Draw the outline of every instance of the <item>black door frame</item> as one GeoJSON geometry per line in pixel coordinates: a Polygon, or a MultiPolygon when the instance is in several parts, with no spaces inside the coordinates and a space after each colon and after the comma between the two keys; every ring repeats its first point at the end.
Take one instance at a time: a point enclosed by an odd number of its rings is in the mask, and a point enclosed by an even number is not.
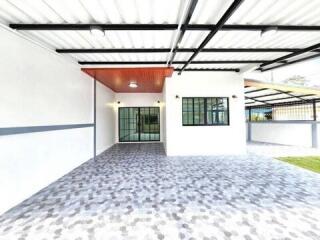
{"type": "Polygon", "coordinates": [[[161,140],[161,130],[160,132],[161,126],[161,118],[160,107],[154,106],[141,106],[137,107],[131,106],[133,107],[118,107],[118,142],[160,142],[161,140]],[[149,116],[150,114],[150,108],[157,108],[159,113],[159,140],[141,140],[141,132],[140,115],[140,109],[142,108],[149,108],[149,116]],[[134,140],[126,141],[121,140],[120,135],[120,109],[124,109],[125,108],[138,108],[138,140],[134,140]]]}

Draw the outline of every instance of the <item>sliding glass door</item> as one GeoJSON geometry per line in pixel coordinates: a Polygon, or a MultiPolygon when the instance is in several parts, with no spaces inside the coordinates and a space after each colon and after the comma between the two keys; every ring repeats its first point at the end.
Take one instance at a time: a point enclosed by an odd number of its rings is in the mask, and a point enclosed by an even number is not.
{"type": "Polygon", "coordinates": [[[160,111],[159,107],[119,107],[119,142],[128,142],[149,141],[160,141],[160,111]]]}

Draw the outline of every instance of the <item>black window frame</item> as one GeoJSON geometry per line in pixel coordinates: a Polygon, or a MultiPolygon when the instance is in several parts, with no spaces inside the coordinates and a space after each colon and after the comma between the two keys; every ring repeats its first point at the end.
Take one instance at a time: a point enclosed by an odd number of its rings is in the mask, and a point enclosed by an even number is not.
{"type": "Polygon", "coordinates": [[[160,107],[156,106],[140,106],[136,107],[135,106],[131,107],[118,107],[118,141],[119,143],[144,142],[160,142],[161,140],[161,111],[160,107]],[[155,133],[159,134],[159,138],[158,138],[155,140],[145,140],[141,139],[141,135],[140,113],[141,109],[143,109],[144,108],[149,108],[149,115],[150,113],[150,108],[157,109],[157,113],[159,114],[159,130],[155,133]],[[126,140],[120,137],[121,128],[120,124],[122,117],[121,119],[120,112],[121,110],[119,109],[133,109],[136,108],[138,109],[138,132],[138,140],[126,140]]]}
{"type": "MultiPolygon", "coordinates": [[[[182,97],[181,105],[182,119],[182,126],[230,126],[230,112],[229,97],[182,97]],[[219,99],[225,99],[227,102],[227,122],[225,123],[208,123],[207,112],[207,105],[208,99],[214,99],[212,98],[219,99]],[[194,121],[194,112],[195,114],[194,107],[194,99],[204,99],[204,124],[195,124],[194,121]],[[188,100],[192,99],[193,111],[192,109],[193,123],[191,124],[187,123],[184,123],[184,119],[183,116],[185,112],[189,112],[188,111],[184,111],[183,104],[184,100],[188,99],[186,100],[188,100]]],[[[218,109],[217,113],[219,111],[218,109]]]]}

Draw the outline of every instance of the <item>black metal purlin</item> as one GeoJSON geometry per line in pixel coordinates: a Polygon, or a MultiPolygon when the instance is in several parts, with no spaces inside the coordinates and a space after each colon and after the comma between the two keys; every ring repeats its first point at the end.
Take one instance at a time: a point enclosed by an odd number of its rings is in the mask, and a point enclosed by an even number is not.
{"type": "Polygon", "coordinates": [[[273,64],[278,63],[281,61],[286,60],[286,59],[301,55],[302,54],[315,50],[319,48],[320,48],[320,43],[313,45],[308,47],[295,52],[289,54],[275,59],[271,61],[269,61],[265,63],[261,64],[259,70],[263,70],[263,67],[273,64]]]}
{"type": "MultiPolygon", "coordinates": [[[[91,49],[56,49],[56,52],[61,53],[165,53],[170,52],[170,48],[131,48],[127,49],[123,48],[102,48],[96,49],[98,48],[93,48],[91,49]]],[[[189,50],[192,51],[192,49],[189,50]]]]}
{"type": "MultiPolygon", "coordinates": [[[[178,24],[18,24],[14,23],[9,25],[10,28],[18,30],[35,30],[39,31],[46,30],[50,31],[51,30],[79,30],[77,31],[89,30],[93,26],[97,26],[105,30],[119,31],[152,30],[175,30],[178,28],[178,24]]],[[[260,31],[264,30],[268,28],[277,28],[277,31],[320,31],[320,26],[314,26],[306,25],[308,26],[298,25],[250,25],[233,24],[229,25],[225,25],[219,28],[222,31],[260,31]]],[[[218,22],[216,25],[208,24],[191,24],[187,25],[186,30],[191,31],[210,31],[218,26],[218,22]]]]}
{"type": "MultiPolygon", "coordinates": [[[[276,89],[273,89],[279,92],[280,93],[285,94],[294,98],[297,98],[303,101],[305,101],[307,100],[302,97],[306,95],[297,96],[293,94],[289,91],[284,91],[276,89]]],[[[315,94],[309,94],[306,96],[312,96],[315,94]]]]}
{"type": "MultiPolygon", "coordinates": [[[[271,102],[281,100],[285,100],[295,98],[297,98],[297,97],[293,95],[293,96],[286,97],[273,99],[266,100],[267,102],[271,102]]],[[[308,102],[311,100],[300,98],[299,99],[298,97],[299,101],[304,102],[308,102]]],[[[308,94],[304,95],[299,96],[301,97],[307,97],[314,96],[314,94],[308,94]]]]}
{"type": "Polygon", "coordinates": [[[185,19],[183,24],[181,28],[180,29],[179,37],[178,38],[175,46],[171,55],[171,57],[168,66],[171,66],[174,60],[174,58],[176,54],[183,37],[186,31],[186,30],[191,18],[197,4],[198,0],[191,0],[191,2],[188,9],[188,12],[185,19]]]}
{"type": "Polygon", "coordinates": [[[253,97],[249,97],[245,96],[245,99],[253,100],[253,101],[262,103],[266,105],[272,105],[272,104],[262,100],[259,100],[253,97]]]}
{"type": "MultiPolygon", "coordinates": [[[[170,52],[171,48],[126,48],[128,49],[122,48],[94,48],[92,49],[56,49],[56,52],[61,53],[66,53],[64,54],[71,53],[165,53],[170,52]]],[[[201,52],[294,52],[302,50],[301,48],[205,48],[201,50],[203,51],[201,52]]],[[[194,48],[177,48],[177,52],[194,52],[198,49],[194,48]]],[[[313,50],[313,52],[320,52],[320,50],[313,50]]]]}
{"type": "MultiPolygon", "coordinates": [[[[280,102],[265,104],[251,106],[246,106],[246,109],[252,108],[253,109],[261,108],[266,107],[270,107],[271,104],[271,107],[278,107],[291,106],[304,105],[308,104],[312,106],[310,107],[313,107],[313,103],[315,103],[320,102],[320,98],[313,98],[315,99],[310,99],[306,101],[297,100],[286,102],[280,102]]],[[[247,105],[247,103],[245,104],[247,105]]]]}
{"type": "MultiPolygon", "coordinates": [[[[147,65],[152,64],[167,64],[167,62],[165,61],[112,61],[114,62],[108,61],[79,61],[78,63],[82,65],[115,65],[119,64],[124,65],[128,65],[133,64],[131,65],[143,64],[147,65]]],[[[195,61],[191,63],[194,64],[240,64],[257,63],[261,63],[265,61],[266,60],[209,60],[207,61],[195,61]]],[[[171,63],[174,64],[184,64],[188,62],[186,61],[175,61],[171,63]]]]}
{"type": "MultiPolygon", "coordinates": [[[[281,65],[275,66],[270,68],[264,69],[262,69],[262,72],[267,71],[274,69],[280,68],[282,67],[296,63],[297,63],[309,60],[315,58],[320,57],[320,53],[318,54],[317,54],[310,56],[299,59],[285,63],[281,65]]],[[[317,51],[319,50],[314,50],[317,51]]]]}
{"type": "Polygon", "coordinates": [[[184,65],[179,73],[180,75],[184,70],[201,51],[207,44],[212,38],[223,26],[226,22],[233,14],[244,1],[245,0],[235,0],[230,6],[224,14],[220,19],[216,25],[215,25],[207,36],[202,42],[195,52],[192,55],[189,59],[187,63],[184,65]]]}
{"type": "MultiPolygon", "coordinates": [[[[287,93],[288,92],[282,93],[276,92],[278,93],[267,94],[263,95],[255,96],[255,98],[259,98],[268,97],[280,95],[287,93]]],[[[275,89],[271,89],[269,90],[273,90],[275,89]]]]}
{"type": "Polygon", "coordinates": [[[245,94],[258,92],[262,91],[269,90],[269,88],[259,88],[261,89],[257,89],[245,92],[245,94]]]}
{"type": "MultiPolygon", "coordinates": [[[[218,68],[198,68],[200,69],[194,68],[187,68],[189,69],[184,69],[184,71],[188,71],[201,72],[212,71],[217,72],[215,71],[231,72],[238,72],[241,70],[237,68],[220,68],[222,69],[218,68]]],[[[180,72],[183,69],[177,68],[173,70],[176,71],[180,72]]]]}

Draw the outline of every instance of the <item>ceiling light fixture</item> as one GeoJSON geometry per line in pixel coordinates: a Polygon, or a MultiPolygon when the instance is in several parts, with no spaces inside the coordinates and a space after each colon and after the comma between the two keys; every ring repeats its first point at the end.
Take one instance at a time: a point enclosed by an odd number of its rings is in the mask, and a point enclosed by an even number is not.
{"type": "Polygon", "coordinates": [[[102,27],[98,26],[91,26],[90,28],[90,32],[93,36],[98,37],[103,37],[105,36],[105,32],[102,27]]]}
{"type": "Polygon", "coordinates": [[[277,31],[279,29],[276,27],[268,27],[264,29],[261,31],[261,32],[260,36],[263,37],[274,35],[277,31]]]}
{"type": "Polygon", "coordinates": [[[137,82],[135,81],[131,81],[128,86],[131,88],[137,88],[138,86],[137,82]]]}

